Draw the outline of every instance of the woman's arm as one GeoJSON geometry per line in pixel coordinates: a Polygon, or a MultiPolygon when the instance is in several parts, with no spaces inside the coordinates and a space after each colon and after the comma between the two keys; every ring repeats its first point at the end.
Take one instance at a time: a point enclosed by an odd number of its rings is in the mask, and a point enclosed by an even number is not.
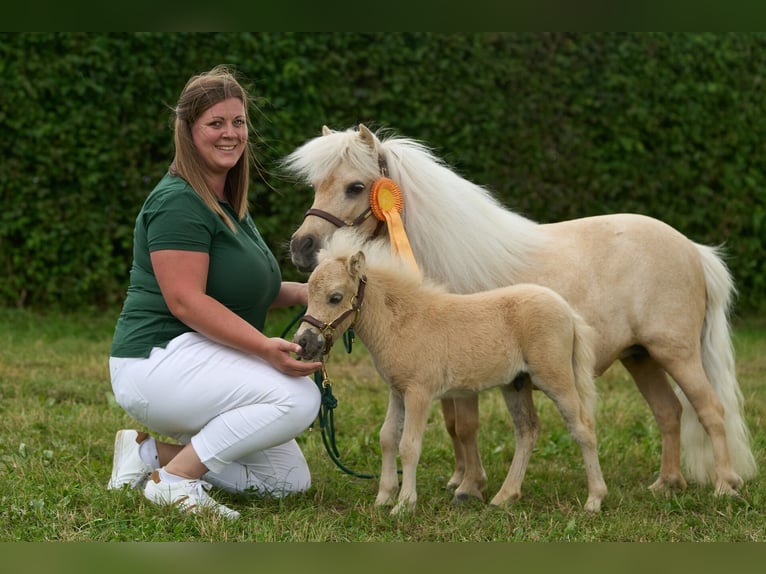
{"type": "Polygon", "coordinates": [[[306,283],[293,282],[283,281],[281,287],[280,292],[270,307],[273,308],[286,307],[294,305],[306,305],[307,303],[308,291],[306,283]]]}
{"type": "MultiPolygon", "coordinates": [[[[291,376],[309,376],[321,367],[321,362],[306,363],[298,360],[290,354],[299,352],[301,346],[280,338],[269,338],[219,302],[205,293],[209,261],[208,253],[176,250],[159,250],[151,253],[151,260],[160,289],[171,313],[181,321],[196,331],[212,340],[247,353],[254,354],[265,360],[278,370],[291,376]]],[[[278,300],[284,295],[284,301],[300,300],[302,289],[282,286],[278,300]]]]}

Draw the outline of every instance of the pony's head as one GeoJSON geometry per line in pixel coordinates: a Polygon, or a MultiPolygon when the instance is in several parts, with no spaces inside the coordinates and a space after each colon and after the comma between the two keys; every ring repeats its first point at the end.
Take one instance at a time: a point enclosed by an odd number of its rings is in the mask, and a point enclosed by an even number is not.
{"type": "Polygon", "coordinates": [[[321,360],[330,350],[334,341],[353,325],[357,318],[363,302],[366,282],[366,258],[364,252],[359,250],[350,243],[344,243],[345,252],[336,250],[336,254],[329,255],[323,250],[323,257],[310,276],[308,283],[308,306],[300,325],[292,340],[301,346],[300,358],[310,361],[321,360]]]}
{"type": "Polygon", "coordinates": [[[317,265],[317,254],[325,240],[339,228],[354,227],[369,238],[385,232],[385,226],[372,213],[370,206],[370,191],[375,180],[387,173],[385,156],[381,149],[381,140],[361,123],[358,128],[344,131],[333,131],[323,125],[323,135],[310,140],[284,159],[283,166],[314,187],[314,201],[302,224],[292,236],[290,243],[291,258],[295,266],[302,271],[309,271],[317,265]]]}

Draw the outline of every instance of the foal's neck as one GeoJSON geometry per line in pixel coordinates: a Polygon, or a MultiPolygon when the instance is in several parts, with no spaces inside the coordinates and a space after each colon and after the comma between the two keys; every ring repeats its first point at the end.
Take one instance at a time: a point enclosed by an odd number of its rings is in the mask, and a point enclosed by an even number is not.
{"type": "Polygon", "coordinates": [[[380,272],[373,270],[368,276],[364,299],[355,327],[355,331],[368,349],[374,355],[383,345],[397,340],[401,317],[410,316],[417,306],[422,295],[421,289],[414,280],[407,278],[396,278],[393,273],[380,272]]]}

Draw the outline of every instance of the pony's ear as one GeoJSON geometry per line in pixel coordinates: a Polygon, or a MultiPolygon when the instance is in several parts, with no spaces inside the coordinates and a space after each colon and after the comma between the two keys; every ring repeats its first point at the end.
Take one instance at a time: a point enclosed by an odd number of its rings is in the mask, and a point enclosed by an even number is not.
{"type": "Polygon", "coordinates": [[[376,143],[377,139],[373,133],[363,124],[359,124],[359,134],[362,141],[364,143],[369,147],[374,150],[376,149],[376,143]]]}
{"type": "Polygon", "coordinates": [[[333,132],[332,131],[327,125],[323,125],[322,128],[322,135],[325,136],[329,135],[333,132]]]}
{"type": "Polygon", "coordinates": [[[347,267],[349,274],[353,277],[359,277],[364,275],[365,271],[365,256],[362,251],[358,251],[348,259],[347,267]]]}

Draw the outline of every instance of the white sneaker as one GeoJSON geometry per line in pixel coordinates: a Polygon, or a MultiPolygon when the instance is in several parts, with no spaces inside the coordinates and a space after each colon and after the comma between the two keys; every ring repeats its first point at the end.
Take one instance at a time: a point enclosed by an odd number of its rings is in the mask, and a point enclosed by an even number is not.
{"type": "Polygon", "coordinates": [[[174,505],[183,511],[195,513],[207,509],[229,519],[236,519],[240,517],[240,513],[223,505],[218,503],[209,496],[206,491],[212,488],[211,484],[202,480],[183,480],[176,482],[161,481],[158,470],[154,470],[146,484],[144,491],[145,497],[156,504],[165,505],[174,505]]]}
{"type": "Polygon", "coordinates": [[[130,429],[125,429],[117,432],[115,441],[112,474],[107,486],[109,490],[119,489],[126,485],[133,489],[143,486],[154,468],[142,460],[139,455],[140,444],[150,436],[146,433],[130,429]]]}

